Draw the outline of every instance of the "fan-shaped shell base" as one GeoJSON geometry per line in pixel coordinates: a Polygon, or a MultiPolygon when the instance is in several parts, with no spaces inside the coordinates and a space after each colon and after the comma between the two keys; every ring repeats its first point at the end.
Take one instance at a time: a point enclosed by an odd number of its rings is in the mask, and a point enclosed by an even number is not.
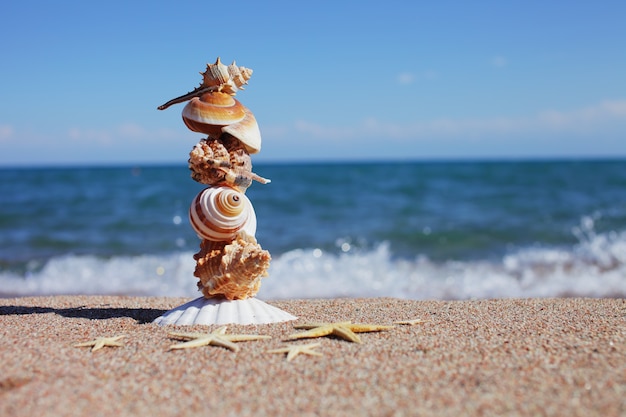
{"type": "Polygon", "coordinates": [[[256,298],[250,298],[243,300],[234,300],[230,301],[223,298],[209,298],[200,297],[171,310],[153,321],[160,325],[197,325],[230,324],[263,324],[283,322],[297,319],[298,318],[276,307],[270,305],[256,298]]]}

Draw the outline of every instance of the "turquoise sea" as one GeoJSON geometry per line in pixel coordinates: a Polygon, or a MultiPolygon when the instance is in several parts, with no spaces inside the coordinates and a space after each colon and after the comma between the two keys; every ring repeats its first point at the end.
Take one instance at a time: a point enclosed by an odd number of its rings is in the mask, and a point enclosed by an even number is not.
{"type": "MultiPolygon", "coordinates": [[[[626,160],[563,160],[557,161],[370,162],[287,164],[254,164],[254,172],[273,181],[266,185],[255,183],[246,191],[257,212],[257,239],[273,256],[270,277],[264,279],[259,298],[266,299],[350,296],[389,296],[416,299],[451,299],[552,296],[626,297],[626,160]]],[[[0,296],[63,294],[105,294],[197,296],[193,257],[200,243],[187,221],[189,202],[204,187],[191,179],[185,165],[170,166],[139,166],[0,169],[0,296]]]]}

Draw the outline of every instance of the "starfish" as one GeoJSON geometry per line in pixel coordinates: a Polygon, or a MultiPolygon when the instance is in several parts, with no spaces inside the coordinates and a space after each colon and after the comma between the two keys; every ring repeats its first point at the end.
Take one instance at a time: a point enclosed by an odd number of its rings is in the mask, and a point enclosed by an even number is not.
{"type": "Polygon", "coordinates": [[[422,324],[426,322],[427,322],[427,320],[423,320],[418,318],[418,319],[409,320],[405,320],[399,321],[394,322],[394,324],[405,325],[414,326],[412,325],[422,324]]]}
{"type": "Polygon", "coordinates": [[[301,345],[288,345],[285,347],[277,349],[267,351],[267,353],[287,353],[287,361],[290,361],[294,358],[299,354],[305,354],[315,356],[323,356],[322,354],[313,350],[322,343],[311,343],[313,344],[301,345]]]}
{"type": "Polygon", "coordinates": [[[79,343],[74,345],[74,347],[83,347],[92,346],[91,352],[96,351],[106,346],[119,347],[123,345],[117,341],[126,335],[120,335],[122,336],[108,337],[99,337],[94,340],[86,342],[79,343]]]}
{"type": "Polygon", "coordinates": [[[227,335],[226,332],[227,326],[223,326],[208,334],[202,333],[169,333],[169,337],[181,340],[186,340],[186,342],[181,343],[170,346],[169,350],[191,348],[212,345],[221,346],[236,352],[240,349],[234,343],[234,342],[258,340],[271,338],[271,336],[259,335],[227,335]]]}
{"type": "Polygon", "coordinates": [[[382,331],[389,329],[395,326],[388,326],[365,324],[354,324],[349,321],[345,322],[329,323],[312,323],[293,326],[297,329],[310,329],[307,331],[298,333],[288,336],[289,340],[320,337],[331,335],[337,336],[349,341],[356,343],[361,343],[361,339],[354,333],[382,331]]]}

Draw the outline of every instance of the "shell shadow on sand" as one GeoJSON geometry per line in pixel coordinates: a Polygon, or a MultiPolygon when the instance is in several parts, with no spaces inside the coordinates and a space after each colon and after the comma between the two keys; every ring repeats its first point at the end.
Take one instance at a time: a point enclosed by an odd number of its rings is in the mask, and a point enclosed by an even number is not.
{"type": "Polygon", "coordinates": [[[104,307],[99,308],[79,306],[80,307],[64,308],[41,307],[35,306],[0,306],[0,316],[5,315],[20,315],[43,314],[53,313],[64,317],[73,318],[84,318],[92,320],[101,320],[127,317],[133,319],[140,324],[153,322],[156,317],[167,312],[166,310],[147,308],[126,308],[104,307]]]}

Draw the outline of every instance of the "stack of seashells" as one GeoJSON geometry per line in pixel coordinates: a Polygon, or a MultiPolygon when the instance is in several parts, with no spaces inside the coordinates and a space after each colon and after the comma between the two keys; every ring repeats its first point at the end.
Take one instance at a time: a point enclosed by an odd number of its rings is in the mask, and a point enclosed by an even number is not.
{"type": "Polygon", "coordinates": [[[190,151],[189,166],[193,180],[209,186],[197,195],[191,204],[189,215],[191,225],[201,239],[200,251],[194,255],[196,266],[194,274],[199,279],[198,286],[205,298],[223,297],[229,300],[242,300],[255,296],[260,288],[261,278],[266,276],[271,257],[268,251],[262,249],[255,239],[256,217],[253,206],[244,193],[254,180],[264,184],[270,181],[253,173],[250,154],[258,153],[261,148],[261,135],[254,115],[234,97],[238,90],[243,90],[253,71],[244,67],[238,67],[234,62],[228,66],[222,64],[219,57],[214,64],[208,64],[205,72],[201,73],[203,80],[199,87],[158,107],[161,111],[176,103],[187,102],[182,112],[183,121],[190,130],[208,135],[190,151]]]}

